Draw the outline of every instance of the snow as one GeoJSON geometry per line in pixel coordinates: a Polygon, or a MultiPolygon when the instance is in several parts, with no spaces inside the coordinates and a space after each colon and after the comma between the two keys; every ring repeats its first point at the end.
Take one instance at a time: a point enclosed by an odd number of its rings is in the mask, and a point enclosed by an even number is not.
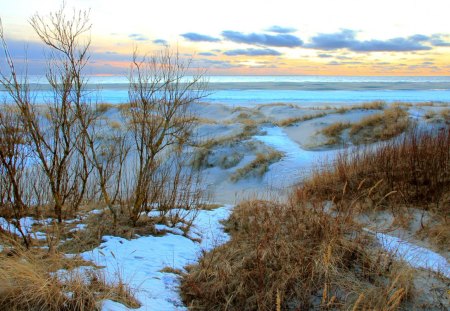
{"type": "Polygon", "coordinates": [[[410,243],[399,238],[382,233],[374,233],[377,239],[384,249],[393,254],[398,258],[405,261],[414,268],[422,268],[431,270],[442,274],[448,278],[450,278],[450,266],[446,259],[442,256],[426,248],[410,243]]]}
{"type": "MultiPolygon", "coordinates": [[[[34,238],[41,240],[46,240],[46,234],[42,232],[33,232],[32,227],[36,224],[49,225],[53,220],[50,218],[40,220],[36,220],[32,217],[24,217],[20,219],[20,225],[22,230],[26,236],[30,235],[34,238]]],[[[4,229],[12,234],[20,236],[21,235],[18,229],[14,225],[10,223],[4,218],[0,216],[0,228],[4,229]]]]}
{"type": "Polygon", "coordinates": [[[278,188],[282,188],[290,186],[298,182],[303,177],[307,176],[316,164],[332,159],[336,156],[338,150],[311,151],[302,149],[298,144],[288,137],[281,127],[274,127],[263,127],[261,130],[267,133],[263,135],[252,136],[256,139],[275,149],[284,153],[284,155],[281,160],[269,166],[268,172],[264,176],[262,181],[266,183],[278,188]]]}
{"type": "MultiPolygon", "coordinates": [[[[186,237],[170,233],[160,237],[148,236],[131,240],[110,236],[104,236],[101,245],[92,251],[83,253],[82,257],[87,260],[91,260],[100,266],[104,266],[107,282],[116,282],[120,279],[129,285],[142,305],[138,310],[185,310],[178,292],[179,279],[176,274],[160,272],[165,267],[183,270],[185,266],[196,262],[202,251],[211,249],[227,241],[229,236],[224,232],[220,221],[228,217],[232,209],[231,204],[209,211],[201,210],[195,220],[192,235],[201,237],[201,244],[186,237]]],[[[116,302],[105,300],[102,306],[102,310],[128,310],[124,306],[116,302]]]]}

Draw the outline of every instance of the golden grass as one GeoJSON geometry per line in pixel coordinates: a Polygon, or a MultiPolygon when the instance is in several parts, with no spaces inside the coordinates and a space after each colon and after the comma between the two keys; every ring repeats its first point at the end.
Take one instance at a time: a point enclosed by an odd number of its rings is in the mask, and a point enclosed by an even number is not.
{"type": "Polygon", "coordinates": [[[310,120],[315,118],[319,118],[324,116],[328,114],[324,112],[320,112],[322,113],[309,114],[297,117],[289,118],[281,120],[274,122],[275,125],[284,127],[292,125],[292,124],[304,121],[310,120]]]}
{"type": "Polygon", "coordinates": [[[198,264],[188,268],[188,273],[182,279],[181,290],[183,299],[191,310],[289,310],[332,309],[361,310],[374,309],[395,310],[398,305],[409,299],[412,287],[410,270],[396,263],[386,254],[369,250],[370,238],[361,233],[358,226],[347,217],[334,217],[306,202],[290,205],[259,201],[246,201],[236,207],[225,226],[231,235],[229,242],[203,255],[198,264]]]}
{"type": "Polygon", "coordinates": [[[332,145],[337,144],[341,142],[341,135],[344,130],[352,126],[349,122],[336,122],[324,128],[320,131],[320,133],[328,137],[328,141],[325,143],[328,145],[332,145]]]}
{"type": "Polygon", "coordinates": [[[429,232],[428,238],[438,246],[450,243],[450,234],[448,228],[450,209],[450,127],[434,131],[411,130],[400,139],[372,148],[367,147],[349,154],[341,153],[329,169],[316,171],[311,179],[305,182],[303,187],[298,189],[297,196],[301,201],[305,197],[314,197],[322,201],[334,201],[337,210],[345,210],[349,213],[354,213],[378,210],[388,210],[400,218],[405,212],[405,208],[412,207],[428,211],[435,215],[438,220],[425,225],[424,232],[429,232]]]}
{"type": "Polygon", "coordinates": [[[246,178],[251,176],[258,177],[263,175],[267,172],[269,165],[279,160],[284,155],[280,151],[273,150],[267,153],[258,153],[253,161],[249,163],[243,167],[236,170],[230,177],[231,181],[236,182],[241,179],[246,178]]]}
{"type": "Polygon", "coordinates": [[[69,260],[60,255],[44,255],[37,251],[26,251],[16,246],[13,252],[0,254],[0,310],[68,310],[99,310],[98,302],[104,299],[110,299],[118,301],[132,307],[138,307],[139,303],[134,299],[130,290],[121,282],[115,286],[106,283],[100,270],[91,269],[86,272],[65,271],[62,277],[55,274],[56,270],[68,267],[69,260]]]}
{"type": "Polygon", "coordinates": [[[106,112],[114,107],[115,107],[115,105],[108,103],[98,103],[95,107],[96,112],[100,114],[102,114],[106,113],[106,112]]]}
{"type": "Polygon", "coordinates": [[[344,106],[337,108],[336,112],[339,113],[345,113],[352,110],[383,110],[387,104],[383,101],[372,101],[374,102],[370,102],[357,105],[345,106],[344,106]]]}
{"type": "Polygon", "coordinates": [[[385,110],[381,113],[369,116],[356,123],[352,124],[349,132],[351,140],[356,144],[367,143],[382,140],[387,140],[400,134],[406,130],[409,126],[408,113],[404,110],[400,108],[390,108],[385,110]]]}

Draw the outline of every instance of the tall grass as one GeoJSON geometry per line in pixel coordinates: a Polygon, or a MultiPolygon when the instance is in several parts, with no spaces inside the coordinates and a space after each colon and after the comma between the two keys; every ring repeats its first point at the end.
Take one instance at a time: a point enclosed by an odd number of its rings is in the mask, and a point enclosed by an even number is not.
{"type": "Polygon", "coordinates": [[[450,126],[439,130],[431,131],[412,129],[401,138],[372,147],[364,147],[352,153],[341,153],[329,169],[324,171],[316,171],[311,179],[305,182],[304,187],[299,190],[300,197],[306,191],[307,195],[312,195],[323,200],[329,200],[340,201],[344,199],[350,201],[360,198],[368,198],[365,204],[357,204],[353,205],[365,208],[373,208],[375,204],[379,208],[392,208],[396,205],[407,204],[426,209],[432,209],[443,215],[447,215],[450,211],[449,197],[450,187],[450,126]]]}
{"type": "Polygon", "coordinates": [[[108,284],[100,270],[91,269],[84,272],[75,270],[65,271],[60,277],[56,270],[73,268],[73,261],[56,254],[49,256],[35,251],[25,250],[18,246],[10,253],[0,253],[0,310],[24,310],[73,311],[100,310],[99,300],[108,299],[116,300],[131,307],[138,307],[139,303],[134,299],[130,290],[121,282],[115,286],[108,284]]]}
{"type": "Polygon", "coordinates": [[[387,109],[381,113],[369,116],[361,120],[360,122],[352,124],[349,132],[351,140],[356,144],[367,143],[382,140],[388,140],[404,132],[409,127],[408,113],[404,110],[398,107],[387,109]]]}
{"type": "Polygon", "coordinates": [[[292,124],[296,123],[322,117],[328,114],[324,112],[320,112],[320,113],[311,114],[307,114],[302,116],[289,118],[285,119],[275,122],[276,125],[284,127],[294,125],[292,124]]]}
{"type": "Polygon", "coordinates": [[[252,176],[259,177],[263,175],[267,172],[269,165],[277,161],[283,157],[283,153],[273,150],[267,153],[258,153],[255,159],[243,167],[236,170],[230,177],[231,181],[236,182],[241,179],[252,176]]]}
{"type": "Polygon", "coordinates": [[[393,310],[388,303],[397,305],[408,299],[411,289],[410,275],[409,271],[392,263],[391,259],[380,253],[372,252],[365,247],[369,242],[363,234],[359,234],[359,227],[347,217],[333,217],[317,206],[313,207],[307,201],[293,205],[256,201],[247,201],[236,207],[226,225],[231,235],[231,241],[203,255],[198,265],[190,267],[181,284],[182,295],[187,305],[193,310],[272,310],[276,308],[286,310],[329,309],[378,309],[393,310]]]}

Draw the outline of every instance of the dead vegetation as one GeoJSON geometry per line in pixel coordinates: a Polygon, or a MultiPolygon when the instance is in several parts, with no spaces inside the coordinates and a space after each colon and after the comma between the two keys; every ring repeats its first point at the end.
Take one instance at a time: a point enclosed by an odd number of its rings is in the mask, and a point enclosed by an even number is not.
{"type": "Polygon", "coordinates": [[[324,128],[320,131],[320,133],[328,137],[328,139],[326,143],[328,145],[334,145],[338,144],[342,142],[341,136],[343,131],[351,127],[351,124],[347,122],[336,122],[324,128]]]}
{"type": "Polygon", "coordinates": [[[52,310],[56,311],[63,310],[100,310],[99,300],[108,299],[114,300],[133,308],[139,307],[139,303],[133,297],[133,293],[124,283],[120,281],[113,285],[107,283],[101,271],[78,259],[69,259],[58,253],[49,254],[38,250],[30,251],[22,248],[18,245],[14,245],[10,252],[4,251],[0,254],[0,277],[1,281],[0,294],[0,310],[52,310]],[[85,269],[78,269],[81,265],[85,269]]]}
{"type": "Polygon", "coordinates": [[[438,245],[447,245],[450,241],[450,232],[448,224],[450,211],[450,130],[449,126],[433,131],[428,131],[417,129],[412,129],[401,138],[371,148],[367,147],[349,153],[341,153],[329,169],[316,171],[311,179],[305,182],[304,187],[300,188],[297,197],[312,196],[323,201],[331,201],[336,202],[336,210],[346,209],[350,213],[354,213],[381,210],[389,210],[396,217],[401,217],[408,212],[408,207],[421,209],[434,215],[434,221],[421,224],[423,231],[430,233],[428,237],[438,245]]]}
{"type": "Polygon", "coordinates": [[[359,232],[359,227],[348,218],[339,216],[333,217],[320,208],[312,207],[310,202],[298,202],[292,205],[278,204],[261,201],[246,201],[236,207],[226,225],[231,237],[231,241],[203,255],[198,265],[189,267],[181,285],[182,295],[190,310],[273,310],[278,305],[280,310],[333,309],[356,310],[373,309],[396,310],[398,306],[409,299],[412,292],[411,273],[407,268],[394,262],[389,256],[380,252],[369,250],[370,239],[359,232]]]}
{"type": "MultiPolygon", "coordinates": [[[[424,234],[448,247],[449,239],[448,223],[450,190],[450,130],[448,127],[435,132],[412,130],[400,139],[372,148],[361,149],[349,154],[341,154],[328,169],[317,170],[312,178],[297,189],[287,205],[264,201],[246,201],[237,206],[225,225],[232,238],[229,242],[203,255],[198,264],[188,268],[188,273],[183,276],[181,288],[184,301],[191,310],[307,310],[311,309],[354,310],[393,310],[417,308],[432,309],[442,308],[447,302],[445,295],[438,294],[445,289],[445,282],[440,282],[437,289],[430,285],[430,279],[424,281],[422,276],[378,248],[372,238],[354,220],[359,213],[380,210],[390,210],[396,217],[408,212],[407,205],[423,209],[439,216],[441,221],[439,226],[423,224],[424,234]]],[[[399,217],[397,223],[406,219],[399,217]]]]}
{"type": "Polygon", "coordinates": [[[390,108],[385,110],[381,113],[369,116],[356,123],[353,123],[349,132],[350,138],[354,144],[361,144],[390,139],[404,132],[408,127],[410,123],[408,118],[408,114],[405,110],[398,108],[390,108]]]}
{"type": "Polygon", "coordinates": [[[241,179],[252,177],[260,177],[266,173],[268,169],[269,165],[281,159],[284,154],[276,150],[272,150],[267,153],[258,153],[255,159],[243,167],[236,170],[230,177],[231,181],[236,182],[241,179]]]}
{"type": "Polygon", "coordinates": [[[370,102],[357,105],[345,106],[339,107],[336,111],[337,113],[341,113],[341,114],[354,110],[382,110],[386,107],[386,103],[382,101],[372,101],[374,102],[370,102]]]}
{"type": "Polygon", "coordinates": [[[309,114],[297,117],[289,118],[275,122],[276,125],[279,126],[283,127],[290,126],[296,123],[322,117],[328,114],[324,112],[320,112],[320,113],[309,114]]]}

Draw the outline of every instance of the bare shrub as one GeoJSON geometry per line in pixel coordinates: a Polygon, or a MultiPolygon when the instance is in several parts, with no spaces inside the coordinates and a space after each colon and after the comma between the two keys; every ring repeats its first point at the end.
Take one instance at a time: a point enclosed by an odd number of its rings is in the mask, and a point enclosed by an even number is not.
{"type": "Polygon", "coordinates": [[[32,145],[33,156],[38,162],[47,179],[48,188],[56,217],[61,223],[63,215],[63,209],[76,210],[82,202],[85,193],[89,170],[85,154],[86,147],[85,136],[80,125],[79,119],[87,108],[85,89],[85,82],[82,72],[88,60],[88,51],[90,40],[82,43],[83,34],[89,31],[90,27],[88,12],[78,11],[72,16],[67,16],[62,8],[46,17],[36,14],[30,20],[31,25],[41,40],[49,49],[46,78],[51,87],[53,98],[41,109],[33,103],[26,75],[24,79],[20,82],[17,72],[3,36],[3,29],[0,29],[0,37],[2,41],[7,64],[7,71],[0,72],[0,82],[5,88],[20,113],[21,124],[32,145]]]}
{"type": "Polygon", "coordinates": [[[190,114],[190,105],[205,96],[205,85],[201,74],[195,75],[191,78],[187,76],[190,69],[190,61],[186,62],[180,59],[178,53],[172,53],[168,49],[150,57],[139,59],[138,54],[134,53],[130,77],[129,95],[130,99],[130,110],[124,115],[128,122],[131,138],[135,147],[131,152],[132,162],[132,176],[129,186],[130,219],[133,224],[137,222],[142,212],[151,210],[155,208],[160,211],[167,209],[167,202],[172,203],[171,207],[192,209],[200,196],[196,193],[200,191],[198,173],[186,170],[184,164],[189,164],[185,151],[191,136],[196,118],[190,114]]]}
{"type": "Polygon", "coordinates": [[[26,247],[29,248],[31,242],[30,237],[26,234],[21,226],[20,220],[25,214],[27,209],[24,191],[24,182],[25,178],[24,169],[30,156],[29,143],[21,125],[20,114],[12,107],[4,105],[0,107],[0,203],[0,216],[4,217],[7,221],[15,227],[20,234],[26,247]]]}

